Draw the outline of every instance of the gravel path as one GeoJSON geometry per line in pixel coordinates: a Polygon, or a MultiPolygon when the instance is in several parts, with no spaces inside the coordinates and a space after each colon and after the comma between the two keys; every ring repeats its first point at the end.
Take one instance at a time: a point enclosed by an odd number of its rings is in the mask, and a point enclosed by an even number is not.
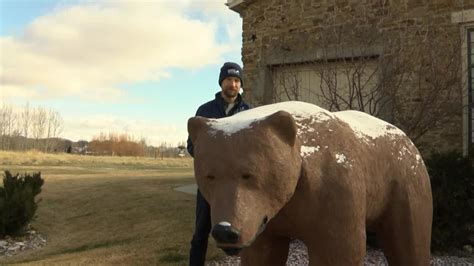
{"type": "MultiPolygon", "coordinates": [[[[301,241],[295,240],[290,243],[289,257],[288,255],[287,265],[308,265],[307,251],[306,247],[301,241]]],[[[433,256],[431,259],[431,265],[474,265],[474,257],[467,258],[463,258],[452,256],[433,256]]],[[[388,265],[388,264],[383,254],[380,250],[368,249],[367,254],[364,260],[364,265],[388,265]]],[[[240,257],[234,257],[228,256],[221,260],[208,263],[207,265],[212,266],[219,266],[224,265],[228,266],[235,265],[240,265],[240,257]]]]}

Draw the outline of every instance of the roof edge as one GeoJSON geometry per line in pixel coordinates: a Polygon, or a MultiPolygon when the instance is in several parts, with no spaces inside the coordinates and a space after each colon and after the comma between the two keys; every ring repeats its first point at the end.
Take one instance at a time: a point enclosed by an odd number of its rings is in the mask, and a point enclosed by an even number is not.
{"type": "Polygon", "coordinates": [[[230,9],[240,14],[250,3],[254,1],[255,0],[227,0],[227,2],[226,4],[229,8],[230,9]]]}

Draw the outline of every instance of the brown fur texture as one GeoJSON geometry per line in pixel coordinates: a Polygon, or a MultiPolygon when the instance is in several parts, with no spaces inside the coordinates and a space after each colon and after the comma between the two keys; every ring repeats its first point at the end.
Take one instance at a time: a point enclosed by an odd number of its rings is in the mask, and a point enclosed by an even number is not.
{"type": "MultiPolygon", "coordinates": [[[[199,117],[191,118],[188,123],[188,130],[194,146],[194,158],[196,181],[201,192],[211,206],[211,218],[214,228],[218,223],[228,225],[239,233],[237,242],[216,241],[223,250],[239,249],[243,265],[284,265],[287,258],[289,241],[296,238],[301,240],[307,245],[310,265],[361,265],[366,251],[366,229],[374,230],[390,265],[429,265],[432,215],[432,197],[428,174],[418,151],[408,137],[389,124],[382,124],[368,115],[356,114],[367,123],[377,123],[398,134],[384,134],[374,137],[362,134],[353,128],[348,120],[341,119],[343,113],[331,113],[321,109],[316,109],[306,116],[292,113],[292,106],[303,106],[297,102],[275,105],[275,110],[282,109],[251,121],[248,125],[229,133],[213,125],[221,121],[199,117]]],[[[260,113],[257,108],[244,112],[249,118],[260,113]]],[[[222,129],[232,125],[232,120],[224,120],[222,129]]]]}

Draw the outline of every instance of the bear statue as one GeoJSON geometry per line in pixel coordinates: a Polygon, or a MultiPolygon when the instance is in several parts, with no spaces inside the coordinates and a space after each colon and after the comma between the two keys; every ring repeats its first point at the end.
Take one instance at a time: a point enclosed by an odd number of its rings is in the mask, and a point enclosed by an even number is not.
{"type": "Polygon", "coordinates": [[[240,254],[242,265],[286,265],[290,240],[299,239],[307,246],[310,265],[362,265],[366,251],[366,230],[374,232],[390,265],[429,265],[432,217],[432,198],[430,180],[420,153],[412,142],[401,130],[386,122],[362,112],[354,111],[331,112],[312,104],[294,101],[263,106],[239,113],[233,116],[219,119],[209,119],[201,117],[189,118],[187,131],[194,146],[194,164],[196,181],[201,192],[211,206],[212,235],[220,248],[230,255],[240,254]]]}

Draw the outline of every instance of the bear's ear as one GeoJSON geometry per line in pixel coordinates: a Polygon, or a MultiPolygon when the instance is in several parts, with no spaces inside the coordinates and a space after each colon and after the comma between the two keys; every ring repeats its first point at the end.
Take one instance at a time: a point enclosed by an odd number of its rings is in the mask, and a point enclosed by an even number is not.
{"type": "Polygon", "coordinates": [[[278,111],[268,117],[265,121],[272,129],[283,141],[291,146],[294,146],[296,141],[297,129],[296,124],[292,115],[285,111],[278,111]]]}
{"type": "Polygon", "coordinates": [[[203,128],[207,127],[207,121],[209,120],[203,117],[197,116],[195,117],[193,117],[188,120],[188,133],[192,142],[194,143],[197,137],[198,132],[202,130],[203,128]]]}

